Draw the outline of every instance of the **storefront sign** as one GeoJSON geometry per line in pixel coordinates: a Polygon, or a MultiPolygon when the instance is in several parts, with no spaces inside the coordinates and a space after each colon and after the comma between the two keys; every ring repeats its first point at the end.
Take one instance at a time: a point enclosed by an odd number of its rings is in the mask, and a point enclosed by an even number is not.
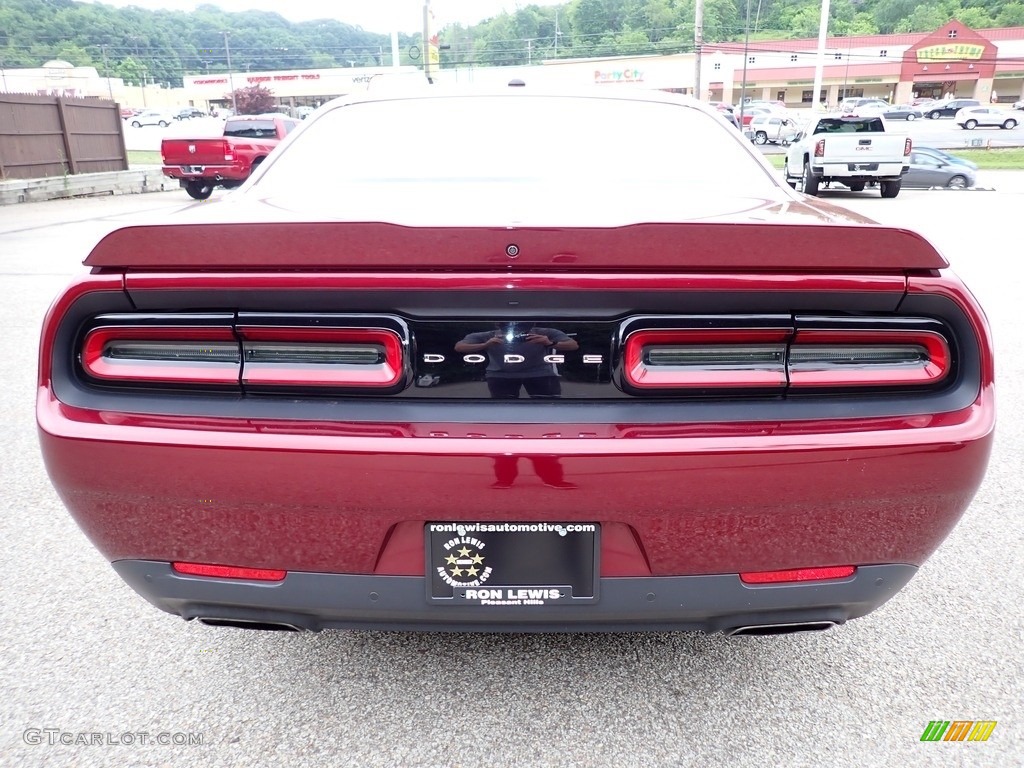
{"type": "Polygon", "coordinates": [[[604,83],[621,82],[636,83],[643,82],[644,78],[644,73],[638,69],[632,68],[621,70],[596,70],[594,73],[594,79],[595,83],[604,83]]]}
{"type": "Polygon", "coordinates": [[[940,61],[980,60],[984,52],[984,46],[975,44],[962,44],[943,44],[930,46],[922,48],[917,51],[917,62],[922,63],[940,61]]]}

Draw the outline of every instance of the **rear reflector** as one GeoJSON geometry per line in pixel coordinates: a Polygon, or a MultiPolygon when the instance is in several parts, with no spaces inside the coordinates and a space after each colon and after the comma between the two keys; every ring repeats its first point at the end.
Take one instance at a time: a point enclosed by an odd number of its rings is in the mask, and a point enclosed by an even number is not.
{"type": "Polygon", "coordinates": [[[105,326],[92,329],[85,337],[81,359],[84,370],[92,377],[104,380],[148,382],[184,382],[206,384],[237,384],[241,369],[241,357],[238,343],[229,327],[149,326],[105,326]]]}
{"type": "Polygon", "coordinates": [[[387,388],[397,385],[403,379],[403,352],[401,339],[395,332],[383,329],[340,328],[249,327],[238,328],[242,341],[243,365],[242,382],[248,385],[351,387],[387,388]]]}
{"type": "Polygon", "coordinates": [[[654,330],[633,332],[626,340],[624,373],[627,384],[638,389],[707,387],[722,388],[781,387],[786,383],[785,359],[788,331],[755,329],[731,329],[727,330],[654,330]]]}
{"type": "Polygon", "coordinates": [[[841,566],[813,568],[773,571],[740,573],[741,582],[751,584],[759,584],[797,582],[842,579],[848,578],[855,573],[855,566],[841,566]]]}
{"type": "Polygon", "coordinates": [[[181,574],[214,578],[222,578],[264,581],[283,581],[287,574],[286,570],[252,568],[181,562],[172,562],[172,569],[181,574]]]}

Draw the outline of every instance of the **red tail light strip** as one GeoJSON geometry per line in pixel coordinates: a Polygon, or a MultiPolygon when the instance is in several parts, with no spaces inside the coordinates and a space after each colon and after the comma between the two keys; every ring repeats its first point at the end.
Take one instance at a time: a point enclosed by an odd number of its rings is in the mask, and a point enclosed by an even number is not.
{"type": "Polygon", "coordinates": [[[856,570],[854,565],[810,568],[774,571],[740,573],[741,582],[749,584],[770,584],[841,579],[852,577],[856,570]]]}
{"type": "Polygon", "coordinates": [[[283,581],[288,573],[284,570],[252,568],[183,562],[173,562],[172,567],[174,571],[181,574],[213,578],[221,578],[266,581],[283,581]]]}
{"type": "Polygon", "coordinates": [[[81,362],[84,369],[90,376],[101,380],[147,382],[183,382],[203,384],[237,384],[241,370],[241,357],[238,344],[230,327],[146,326],[106,326],[92,329],[84,340],[81,362]]]}
{"type": "Polygon", "coordinates": [[[698,330],[655,330],[634,332],[626,338],[624,374],[628,384],[638,389],[708,387],[783,387],[786,383],[785,361],[786,341],[790,334],[789,330],[771,329],[725,329],[712,331],[698,330]]]}
{"type": "Polygon", "coordinates": [[[787,330],[658,330],[635,331],[626,338],[623,372],[626,384],[635,389],[742,388],[806,388],[928,386],[942,381],[950,372],[951,354],[947,341],[938,333],[925,330],[799,330],[793,339],[787,330]]]}
{"type": "Polygon", "coordinates": [[[383,329],[337,328],[252,327],[241,326],[237,330],[242,339],[243,363],[242,382],[248,385],[388,388],[397,385],[403,377],[403,358],[402,341],[396,332],[383,329]]]}
{"type": "Polygon", "coordinates": [[[938,383],[949,373],[951,359],[950,350],[945,339],[935,332],[919,330],[898,331],[852,330],[800,330],[797,334],[790,351],[789,368],[790,387],[893,386],[917,386],[938,383]]]}

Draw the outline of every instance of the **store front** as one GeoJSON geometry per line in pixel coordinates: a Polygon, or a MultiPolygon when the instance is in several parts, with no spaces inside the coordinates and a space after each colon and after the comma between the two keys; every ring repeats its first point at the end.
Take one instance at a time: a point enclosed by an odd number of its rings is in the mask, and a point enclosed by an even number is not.
{"type": "Polygon", "coordinates": [[[953,20],[913,45],[904,54],[896,100],[902,103],[924,98],[973,98],[985,103],[991,102],[998,49],[991,41],[957,21],[953,20]]]}

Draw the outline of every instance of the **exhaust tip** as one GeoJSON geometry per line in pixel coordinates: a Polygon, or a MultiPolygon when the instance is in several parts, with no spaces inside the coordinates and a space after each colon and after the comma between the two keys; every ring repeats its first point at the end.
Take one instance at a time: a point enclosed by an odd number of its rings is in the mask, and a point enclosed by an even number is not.
{"type": "Polygon", "coordinates": [[[302,632],[305,628],[298,626],[280,622],[273,622],[227,618],[205,617],[197,617],[197,621],[205,625],[213,627],[231,627],[252,630],[302,632]]]}
{"type": "Polygon", "coordinates": [[[824,631],[836,626],[837,622],[827,620],[823,621],[754,625],[743,626],[726,630],[722,633],[729,637],[738,636],[766,636],[788,634],[800,632],[815,632],[824,631]]]}

